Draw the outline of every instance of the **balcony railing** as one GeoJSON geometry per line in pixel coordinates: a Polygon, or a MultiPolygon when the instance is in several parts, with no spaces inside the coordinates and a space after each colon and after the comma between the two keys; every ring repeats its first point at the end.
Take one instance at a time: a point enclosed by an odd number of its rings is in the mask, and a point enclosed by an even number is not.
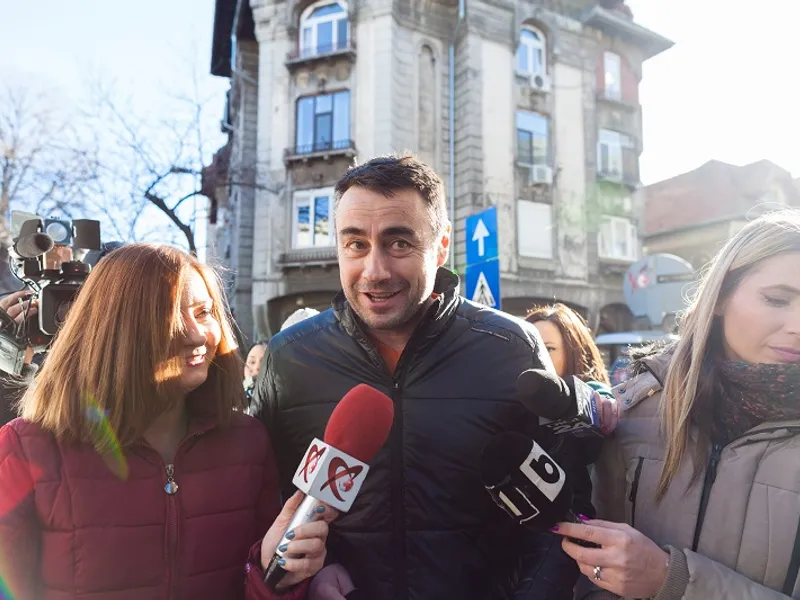
{"type": "Polygon", "coordinates": [[[328,266],[337,263],[337,251],[335,246],[325,247],[299,248],[291,249],[279,255],[278,264],[281,268],[294,267],[328,266]]]}
{"type": "Polygon", "coordinates": [[[623,148],[621,155],[622,161],[621,168],[611,168],[607,165],[598,164],[597,169],[597,173],[598,179],[624,184],[629,187],[634,188],[639,187],[641,183],[640,178],[638,153],[635,149],[629,148],[623,148]]]}
{"type": "Polygon", "coordinates": [[[598,167],[597,173],[598,179],[606,181],[618,183],[633,188],[639,187],[640,183],[638,174],[633,174],[629,172],[614,170],[598,167]]]}
{"type": "Polygon", "coordinates": [[[338,57],[342,57],[355,58],[356,50],[356,46],[353,40],[347,39],[332,44],[320,45],[312,47],[301,47],[288,54],[286,60],[287,67],[292,68],[301,64],[313,61],[338,57]]]}
{"type": "Polygon", "coordinates": [[[619,94],[609,93],[604,89],[598,89],[596,92],[596,99],[601,102],[609,103],[615,105],[621,106],[630,110],[637,110],[640,106],[638,99],[633,99],[627,98],[621,93],[619,94]]]}
{"type": "Polygon", "coordinates": [[[284,160],[286,163],[309,160],[317,158],[326,158],[334,156],[344,156],[353,157],[357,154],[354,141],[350,139],[344,140],[320,141],[305,145],[298,145],[288,148],[284,152],[284,160]]]}

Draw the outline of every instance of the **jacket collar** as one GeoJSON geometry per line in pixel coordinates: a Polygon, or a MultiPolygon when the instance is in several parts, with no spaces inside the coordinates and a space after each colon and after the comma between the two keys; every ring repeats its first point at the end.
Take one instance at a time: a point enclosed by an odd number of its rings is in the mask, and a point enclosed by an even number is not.
{"type": "MultiPolygon", "coordinates": [[[[460,280],[459,276],[440,266],[437,272],[434,287],[435,300],[427,310],[414,335],[415,339],[422,336],[423,340],[433,339],[447,327],[455,313],[460,302],[459,291],[460,280]]],[[[343,291],[338,291],[332,302],[332,308],[337,319],[347,334],[363,346],[378,364],[382,362],[372,343],[367,336],[362,323],[350,306],[345,297],[343,291]]]]}
{"type": "Polygon", "coordinates": [[[663,387],[665,382],[669,367],[674,351],[674,347],[669,347],[662,352],[641,358],[641,361],[646,368],[656,379],[663,387]]]}

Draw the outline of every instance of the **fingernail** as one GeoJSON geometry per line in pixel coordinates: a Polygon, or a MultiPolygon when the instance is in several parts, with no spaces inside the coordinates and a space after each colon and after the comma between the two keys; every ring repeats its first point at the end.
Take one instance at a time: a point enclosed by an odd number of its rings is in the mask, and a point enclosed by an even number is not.
{"type": "Polygon", "coordinates": [[[285,536],[286,539],[289,540],[293,540],[295,537],[295,532],[293,531],[289,531],[285,536]]]}
{"type": "Polygon", "coordinates": [[[281,558],[277,561],[277,563],[280,567],[284,567],[286,564],[286,563],[285,559],[281,558]]]}
{"type": "Polygon", "coordinates": [[[321,505],[319,505],[315,508],[315,512],[319,514],[320,514],[324,513],[326,509],[325,506],[321,505]]]}
{"type": "Polygon", "coordinates": [[[284,544],[280,546],[279,545],[278,550],[281,552],[286,552],[288,549],[288,545],[286,544],[284,544]]]}
{"type": "Polygon", "coordinates": [[[556,525],[551,528],[552,533],[553,532],[555,532],[559,531],[559,527],[556,525]]]}
{"type": "Polygon", "coordinates": [[[589,517],[586,516],[582,514],[578,514],[579,518],[583,521],[587,521],[590,520],[589,517]]]}

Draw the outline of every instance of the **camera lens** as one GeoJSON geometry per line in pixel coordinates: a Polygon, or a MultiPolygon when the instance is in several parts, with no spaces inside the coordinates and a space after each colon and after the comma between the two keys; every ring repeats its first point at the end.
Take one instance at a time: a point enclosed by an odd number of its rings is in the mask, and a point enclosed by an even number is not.
{"type": "Polygon", "coordinates": [[[62,244],[68,241],[70,233],[66,225],[61,222],[56,221],[48,224],[46,228],[46,232],[53,240],[55,244],[62,244]]]}
{"type": "Polygon", "coordinates": [[[55,311],[54,317],[55,323],[59,326],[61,326],[66,318],[68,312],[71,307],[73,302],[71,300],[69,301],[63,302],[58,305],[55,311]]]}

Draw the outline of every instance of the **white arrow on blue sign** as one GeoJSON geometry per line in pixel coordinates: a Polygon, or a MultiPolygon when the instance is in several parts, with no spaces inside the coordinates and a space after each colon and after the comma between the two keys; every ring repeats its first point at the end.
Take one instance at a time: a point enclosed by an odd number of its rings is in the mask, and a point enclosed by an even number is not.
{"type": "Polygon", "coordinates": [[[466,266],[498,258],[497,211],[496,207],[492,207],[479,213],[472,215],[466,219],[466,266]]]}

